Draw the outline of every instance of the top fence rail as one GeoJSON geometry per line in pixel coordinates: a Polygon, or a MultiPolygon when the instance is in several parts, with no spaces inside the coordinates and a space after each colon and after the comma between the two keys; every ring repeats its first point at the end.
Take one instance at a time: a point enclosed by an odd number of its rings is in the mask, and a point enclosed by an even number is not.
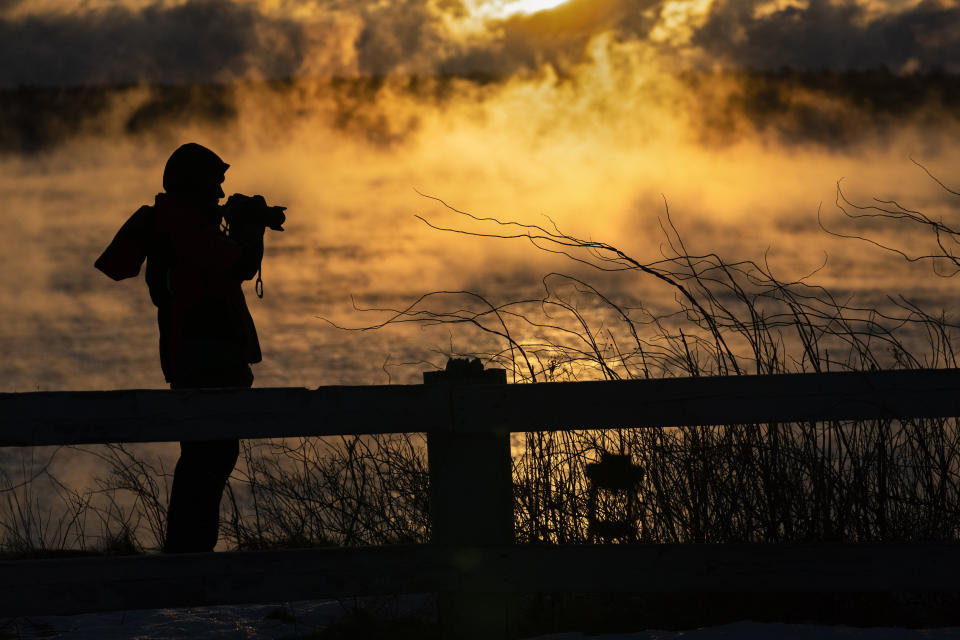
{"type": "Polygon", "coordinates": [[[521,431],[654,427],[876,419],[960,417],[960,369],[923,369],[915,370],[822,373],[500,385],[464,384],[353,386],[169,391],[165,390],[71,391],[0,394],[0,446],[32,446],[130,442],[151,442],[240,438],[264,438],[442,431],[521,431]]]}

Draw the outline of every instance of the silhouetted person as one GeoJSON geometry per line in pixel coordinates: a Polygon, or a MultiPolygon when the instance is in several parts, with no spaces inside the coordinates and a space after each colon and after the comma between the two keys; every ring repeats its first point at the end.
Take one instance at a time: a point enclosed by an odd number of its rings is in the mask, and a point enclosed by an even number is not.
{"type": "MultiPolygon", "coordinates": [[[[262,359],[257,335],[241,286],[242,281],[251,279],[260,271],[265,226],[281,230],[285,218],[282,207],[267,207],[262,197],[234,195],[221,208],[222,186],[228,166],[212,151],[193,142],[180,146],[167,161],[163,175],[164,192],[157,195],[153,206],[142,206],[120,229],[113,241],[96,262],[96,267],[116,280],[137,276],[146,257],[146,282],[158,315],[160,361],[165,378],[172,388],[250,387],[254,379],[250,365],[262,359]]],[[[238,440],[183,442],[176,469],[168,508],[166,537],[163,550],[167,553],[212,551],[218,538],[219,506],[224,487],[238,457],[238,440]]]]}

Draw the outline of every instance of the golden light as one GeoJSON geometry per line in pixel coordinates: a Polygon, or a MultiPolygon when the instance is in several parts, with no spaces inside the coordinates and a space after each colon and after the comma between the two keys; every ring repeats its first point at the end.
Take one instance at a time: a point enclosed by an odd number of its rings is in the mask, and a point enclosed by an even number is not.
{"type": "MultiPolygon", "coordinates": [[[[671,0],[663,4],[660,14],[660,19],[650,33],[650,39],[654,42],[659,42],[680,45],[688,43],[693,36],[695,31],[706,19],[714,0],[671,0]]],[[[796,2],[803,0],[771,0],[771,3],[796,2]]]]}
{"type": "Polygon", "coordinates": [[[530,15],[557,7],[567,2],[569,0],[481,0],[467,4],[471,5],[472,14],[491,19],[504,19],[516,16],[530,15]]]}

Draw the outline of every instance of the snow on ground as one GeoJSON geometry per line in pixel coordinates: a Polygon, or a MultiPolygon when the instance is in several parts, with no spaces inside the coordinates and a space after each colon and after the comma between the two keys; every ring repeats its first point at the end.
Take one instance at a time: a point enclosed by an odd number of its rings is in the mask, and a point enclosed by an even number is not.
{"type": "Polygon", "coordinates": [[[896,628],[857,628],[838,626],[828,626],[753,622],[742,621],[724,625],[684,631],[670,631],[654,630],[623,634],[606,634],[598,636],[590,636],[580,633],[567,633],[543,635],[530,640],[630,640],[838,640],[952,640],[960,638],[960,627],[921,630],[896,628]]]}
{"type": "MultiPolygon", "coordinates": [[[[188,638],[254,640],[272,640],[301,637],[317,632],[344,615],[355,602],[325,600],[284,603],[132,611],[68,616],[49,616],[0,620],[0,640],[54,638],[82,640],[168,640],[188,638]]],[[[529,640],[695,640],[960,640],[960,627],[931,629],[869,628],[770,623],[742,621],[723,625],[683,631],[650,630],[631,633],[590,636],[577,632],[541,635],[529,640]]],[[[398,603],[395,598],[382,606],[408,612],[424,605],[414,597],[398,603]]],[[[371,599],[364,599],[364,607],[369,608],[371,599]]]]}
{"type": "Polygon", "coordinates": [[[161,640],[191,638],[220,639],[267,640],[307,635],[320,630],[344,614],[344,607],[335,600],[227,606],[127,611],[66,616],[41,616],[0,621],[0,640],[14,639],[65,638],[80,640],[118,640],[122,639],[161,640]]]}

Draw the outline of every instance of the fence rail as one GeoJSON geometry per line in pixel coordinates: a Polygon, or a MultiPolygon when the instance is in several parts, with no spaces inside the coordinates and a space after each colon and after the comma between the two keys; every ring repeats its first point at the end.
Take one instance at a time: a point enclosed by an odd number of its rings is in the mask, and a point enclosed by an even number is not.
{"type": "Polygon", "coordinates": [[[0,563],[0,616],[86,613],[93,611],[180,607],[415,593],[490,593],[517,594],[571,592],[592,593],[804,593],[957,592],[960,544],[867,543],[863,544],[725,544],[469,547],[456,550],[428,545],[216,553],[9,561],[0,563]]]}
{"type": "Polygon", "coordinates": [[[875,419],[946,418],[960,416],[960,369],[942,369],[507,385],[501,369],[466,377],[427,373],[424,385],[233,390],[52,392],[0,394],[0,446],[19,446],[427,432],[430,473],[433,544],[424,546],[18,561],[0,562],[0,616],[200,605],[385,593],[440,593],[441,623],[447,638],[509,637],[505,593],[545,591],[883,591],[955,591],[960,562],[960,545],[621,545],[594,547],[519,547],[511,545],[513,520],[509,433],[519,431],[686,426],[875,419]]]}
{"type": "Polygon", "coordinates": [[[464,430],[508,430],[512,432],[601,428],[685,426],[887,418],[931,418],[960,416],[960,369],[941,369],[713,377],[508,385],[460,384],[450,387],[429,385],[333,386],[314,388],[272,388],[241,390],[142,390],[10,393],[0,394],[0,446],[24,446],[198,440],[225,438],[262,438],[464,430]]]}

